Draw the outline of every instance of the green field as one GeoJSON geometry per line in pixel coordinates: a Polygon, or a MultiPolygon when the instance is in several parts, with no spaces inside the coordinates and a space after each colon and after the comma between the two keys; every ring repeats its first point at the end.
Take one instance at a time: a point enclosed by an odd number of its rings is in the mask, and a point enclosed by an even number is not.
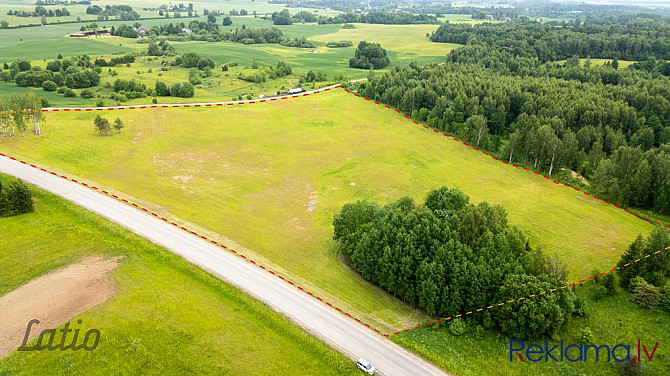
{"type": "Polygon", "coordinates": [[[264,104],[249,104],[210,109],[168,109],[104,112],[110,120],[120,116],[127,127],[121,135],[100,138],[93,129],[93,113],[48,113],[42,135],[0,139],[2,152],[59,169],[130,195],[167,217],[177,218],[226,243],[232,237],[246,253],[270,263],[363,318],[386,329],[395,330],[425,319],[421,314],[386,295],[345,268],[337,258],[337,245],[332,240],[332,217],[345,203],[364,198],[384,203],[408,194],[420,201],[427,192],[442,185],[459,187],[476,202],[487,201],[505,206],[511,223],[523,229],[534,246],[542,246],[550,255],[556,253],[568,264],[572,279],[588,276],[592,268],[610,269],[637,233],[648,233],[653,226],[619,210],[524,171],[508,167],[451,140],[416,126],[397,113],[337,90],[333,92],[264,104]]]}
{"type": "MultiPolygon", "coordinates": [[[[75,370],[79,374],[168,374],[172,373],[209,374],[356,374],[354,363],[256,300],[167,251],[116,225],[50,194],[34,188],[36,213],[0,219],[0,260],[3,278],[0,282],[0,294],[7,293],[28,281],[49,271],[94,255],[109,257],[122,256],[121,265],[112,274],[121,287],[119,295],[71,320],[82,319],[84,323],[101,330],[100,345],[92,352],[45,351],[16,352],[0,360],[0,375],[66,374],[75,370]]],[[[1,175],[2,183],[9,183],[9,177],[1,175]]]]}

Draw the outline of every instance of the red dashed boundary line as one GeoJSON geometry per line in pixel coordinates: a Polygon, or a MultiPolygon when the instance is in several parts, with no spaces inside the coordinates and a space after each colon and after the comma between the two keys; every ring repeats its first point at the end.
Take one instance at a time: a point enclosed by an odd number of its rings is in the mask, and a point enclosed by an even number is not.
{"type": "MultiPolygon", "coordinates": [[[[4,154],[0,152],[0,156],[16,161],[47,173],[81,185],[109,196],[128,205],[143,211],[192,235],[207,241],[242,258],[252,264],[260,268],[310,296],[354,320],[366,327],[385,337],[396,335],[447,321],[507,304],[533,298],[537,296],[574,286],[596,278],[594,275],[564,286],[524,297],[494,304],[453,316],[439,319],[389,334],[384,333],[338,307],[271,270],[235,250],[208,238],[177,223],[171,221],[135,203],[92,185],[56,173],[4,154]]],[[[43,112],[93,111],[134,109],[165,108],[211,107],[225,105],[262,103],[284,99],[301,97],[328,91],[334,88],[341,88],[340,84],[321,89],[297,94],[259,100],[207,103],[123,106],[90,108],[44,108],[43,112]]],[[[425,130],[430,130],[434,133],[449,138],[504,164],[510,165],[507,161],[502,161],[486,152],[456,138],[412,120],[413,124],[422,126],[425,130]]],[[[646,221],[658,225],[662,224],[635,213],[592,195],[587,192],[582,192],[586,195],[602,201],[646,221]]],[[[552,182],[557,185],[561,184],[538,172],[522,167],[523,169],[552,182]]],[[[662,249],[634,261],[634,263],[645,260],[653,255],[660,254],[662,249]]],[[[381,103],[353,93],[353,95],[381,106],[381,103]]],[[[391,109],[400,114],[401,111],[388,105],[383,105],[386,109],[391,109]]],[[[579,189],[566,184],[561,185],[579,191],[579,189]]],[[[610,273],[620,270],[621,266],[609,271],[610,273]]],[[[411,120],[408,115],[402,114],[406,119],[411,120]]],[[[516,168],[521,168],[519,165],[511,164],[516,168]]],[[[602,276],[609,272],[603,272],[598,275],[602,276]]],[[[622,267],[631,266],[630,262],[622,267]]],[[[666,252],[670,247],[665,247],[666,252]]],[[[352,92],[344,89],[348,93],[352,92]]]]}
{"type": "MultiPolygon", "coordinates": [[[[531,169],[507,162],[489,154],[489,153],[467,143],[446,133],[442,133],[438,130],[413,120],[408,115],[404,114],[403,115],[406,119],[411,120],[413,124],[418,125],[427,130],[433,133],[453,140],[460,143],[469,148],[503,164],[516,168],[520,168],[548,181],[553,183],[554,185],[572,189],[578,192],[582,192],[584,195],[592,197],[596,200],[601,201],[607,205],[613,206],[614,208],[619,209],[638,218],[646,221],[655,225],[662,225],[660,222],[652,220],[637,213],[632,212],[615,204],[613,204],[607,201],[580,189],[564,183],[560,183],[554,180],[549,177],[531,169]]],[[[377,105],[393,110],[398,113],[402,114],[402,112],[398,109],[367,98],[343,88],[347,93],[351,93],[355,96],[371,102],[377,105]]],[[[670,229],[670,225],[664,225],[665,227],[670,229]]]]}
{"type": "MultiPolygon", "coordinates": [[[[101,107],[55,107],[43,108],[41,112],[74,112],[124,110],[145,109],[170,108],[213,107],[218,107],[226,105],[238,105],[262,103],[293,98],[298,98],[329,91],[332,89],[341,87],[341,84],[337,84],[310,91],[305,91],[297,93],[274,97],[252,100],[221,102],[184,103],[180,104],[162,104],[140,105],[119,106],[101,107]]],[[[35,110],[22,110],[24,112],[37,111],[35,110]]]]}
{"type": "MultiPolygon", "coordinates": [[[[321,297],[290,280],[239,252],[227,246],[209,238],[178,223],[171,221],[148,209],[122,197],[116,195],[96,186],[57,173],[1,153],[0,152],[0,156],[16,161],[48,174],[64,179],[109,196],[130,206],[147,213],[158,219],[194,236],[203,240],[208,241],[212,244],[235,255],[236,255],[254,265],[278,278],[302,292],[347,316],[377,333],[382,334],[379,330],[364,322],[360,319],[347,312],[321,297]]],[[[389,334],[383,334],[386,338],[389,334]]]]}

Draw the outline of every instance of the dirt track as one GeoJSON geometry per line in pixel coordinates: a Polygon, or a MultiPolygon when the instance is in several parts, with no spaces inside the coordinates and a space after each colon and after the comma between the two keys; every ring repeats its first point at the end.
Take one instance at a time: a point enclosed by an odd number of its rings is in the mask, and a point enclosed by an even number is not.
{"type": "Polygon", "coordinates": [[[88,310],[108,300],[118,293],[118,286],[109,273],[119,265],[116,259],[105,260],[93,257],[52,272],[32,280],[20,287],[0,297],[0,339],[0,358],[10,354],[20,346],[24,338],[28,322],[33,319],[37,319],[41,322],[31,327],[30,338],[37,337],[42,330],[55,328],[68,321],[79,314],[88,310]]]}

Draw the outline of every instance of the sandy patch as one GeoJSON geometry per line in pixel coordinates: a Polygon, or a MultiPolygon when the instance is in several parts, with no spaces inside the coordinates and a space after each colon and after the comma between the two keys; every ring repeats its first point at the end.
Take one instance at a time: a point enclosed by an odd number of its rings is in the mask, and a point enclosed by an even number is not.
{"type": "Polygon", "coordinates": [[[55,328],[84,312],[108,300],[116,295],[119,289],[116,282],[109,273],[118,266],[118,259],[104,260],[98,257],[92,257],[36,278],[22,286],[0,297],[0,339],[0,358],[12,353],[22,344],[28,322],[33,319],[37,319],[41,322],[31,328],[30,338],[37,337],[42,330],[55,328]]]}

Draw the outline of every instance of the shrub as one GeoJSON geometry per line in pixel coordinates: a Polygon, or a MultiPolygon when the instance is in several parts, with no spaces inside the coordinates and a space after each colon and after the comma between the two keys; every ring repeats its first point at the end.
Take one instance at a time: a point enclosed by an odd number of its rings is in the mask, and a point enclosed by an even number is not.
{"type": "Polygon", "coordinates": [[[661,297],[660,289],[648,283],[643,281],[636,284],[635,289],[631,297],[632,300],[644,308],[650,308],[654,306],[658,305],[661,297]]]}
{"type": "Polygon", "coordinates": [[[663,290],[663,294],[659,302],[661,307],[662,308],[667,311],[670,312],[670,282],[667,282],[664,287],[663,290]]]}
{"type": "Polygon", "coordinates": [[[645,279],[644,278],[640,276],[636,276],[630,280],[628,287],[628,290],[632,293],[634,292],[638,284],[643,283],[647,283],[645,279]]]}
{"type": "Polygon", "coordinates": [[[577,339],[577,343],[583,345],[593,344],[595,341],[594,337],[590,328],[589,327],[585,327],[581,330],[580,334],[577,339]]]}
{"type": "Polygon", "coordinates": [[[620,372],[623,376],[640,376],[644,375],[646,367],[643,363],[637,362],[628,361],[624,362],[618,363],[618,365],[620,372]]]}
{"type": "Polygon", "coordinates": [[[466,325],[465,321],[460,318],[456,318],[451,322],[449,326],[449,330],[453,335],[458,336],[459,336],[465,333],[467,329],[467,325],[466,325]]]}
{"type": "Polygon", "coordinates": [[[594,268],[591,272],[592,276],[594,276],[594,279],[592,280],[595,284],[599,284],[601,279],[600,274],[599,276],[600,272],[598,269],[594,268]]]}
{"type": "Polygon", "coordinates": [[[67,88],[63,93],[64,96],[67,97],[75,97],[77,96],[74,90],[67,88]]]}
{"type": "Polygon", "coordinates": [[[588,309],[587,300],[583,299],[580,295],[576,295],[576,297],[574,303],[574,310],[573,314],[582,317],[586,315],[588,309]]]}
{"type": "Polygon", "coordinates": [[[42,89],[45,91],[50,92],[56,91],[58,88],[56,83],[52,81],[48,80],[46,81],[44,81],[42,85],[42,89]]]}
{"type": "Polygon", "coordinates": [[[85,89],[80,92],[80,95],[82,98],[89,99],[94,97],[94,93],[92,91],[88,89],[85,89]]]}
{"type": "Polygon", "coordinates": [[[615,278],[613,273],[608,273],[603,276],[601,281],[602,285],[606,288],[608,296],[612,296],[616,294],[616,287],[615,278]]]}
{"type": "Polygon", "coordinates": [[[594,296],[595,300],[602,300],[607,294],[607,290],[604,286],[600,285],[599,285],[594,288],[594,296]]]}

